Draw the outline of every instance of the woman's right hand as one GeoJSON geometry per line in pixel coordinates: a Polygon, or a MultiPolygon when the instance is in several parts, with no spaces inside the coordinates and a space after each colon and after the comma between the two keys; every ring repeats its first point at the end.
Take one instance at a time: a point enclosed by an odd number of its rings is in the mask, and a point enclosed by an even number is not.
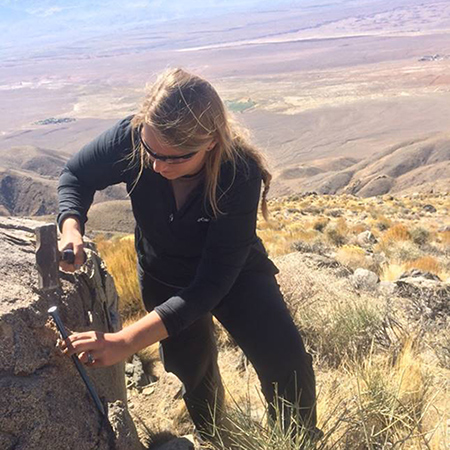
{"type": "Polygon", "coordinates": [[[63,250],[72,249],[75,257],[73,264],[61,259],[60,264],[61,269],[67,272],[73,272],[79,269],[85,261],[84,246],[79,220],[73,217],[68,217],[63,221],[62,227],[61,238],[59,242],[59,250],[62,254],[63,250]]]}

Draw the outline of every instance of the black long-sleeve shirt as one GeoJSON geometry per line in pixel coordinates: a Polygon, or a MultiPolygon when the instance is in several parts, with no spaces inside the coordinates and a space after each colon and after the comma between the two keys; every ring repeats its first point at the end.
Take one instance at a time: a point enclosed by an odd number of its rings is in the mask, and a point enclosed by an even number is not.
{"type": "Polygon", "coordinates": [[[163,283],[180,288],[179,293],[155,308],[167,328],[169,335],[176,334],[216,306],[230,290],[242,270],[257,270],[273,274],[278,270],[269,259],[262,243],[256,235],[256,221],[261,185],[261,174],[256,162],[249,158],[244,161],[239,160],[235,170],[229,162],[222,164],[218,186],[220,215],[214,219],[204,198],[205,183],[201,183],[193,190],[182,207],[178,210],[169,180],[154,172],[151,167],[145,168],[138,180],[139,166],[130,159],[132,151],[132,129],[129,116],[101,135],[83,148],[69,160],[61,174],[58,190],[59,196],[59,209],[58,222],[60,229],[65,217],[75,216],[79,219],[83,234],[88,211],[96,191],[121,182],[126,183],[136,221],[135,242],[139,263],[148,274],[163,283]]]}

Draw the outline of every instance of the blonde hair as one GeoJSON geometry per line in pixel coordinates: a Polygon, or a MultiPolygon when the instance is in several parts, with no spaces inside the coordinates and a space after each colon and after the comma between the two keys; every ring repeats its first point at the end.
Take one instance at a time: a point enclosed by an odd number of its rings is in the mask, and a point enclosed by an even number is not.
{"type": "MultiPolygon", "coordinates": [[[[206,154],[205,165],[205,178],[206,182],[205,199],[210,204],[214,218],[221,214],[218,204],[219,196],[217,191],[221,164],[230,160],[235,171],[237,160],[248,156],[255,161],[261,171],[264,184],[261,203],[262,216],[268,220],[267,196],[272,176],[260,151],[249,143],[240,127],[232,120],[218,94],[209,82],[178,68],[168,70],[159,75],[155,83],[151,86],[139,111],[132,119],[132,137],[145,124],[155,128],[167,144],[192,152],[214,140],[216,144],[214,148],[206,154]]],[[[139,178],[144,168],[150,164],[147,153],[139,142],[133,141],[132,157],[140,162],[139,178]]]]}

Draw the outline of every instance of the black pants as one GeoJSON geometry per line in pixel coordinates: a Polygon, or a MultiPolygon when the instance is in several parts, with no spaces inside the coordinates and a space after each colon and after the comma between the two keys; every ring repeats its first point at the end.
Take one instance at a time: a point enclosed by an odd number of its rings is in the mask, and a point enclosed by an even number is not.
{"type": "MultiPolygon", "coordinates": [[[[315,391],[315,380],[312,365],[312,357],[306,351],[301,337],[287,309],[275,277],[261,272],[242,272],[230,291],[212,312],[238,344],[254,367],[261,383],[262,391],[269,405],[270,418],[275,419],[275,399],[279,399],[278,407],[283,409],[283,398],[297,407],[296,416],[307,428],[314,428],[316,424],[315,391]]],[[[207,314],[176,336],[171,336],[161,341],[162,359],[166,371],[174,373],[183,383],[185,392],[183,397],[191,417],[198,430],[208,432],[212,420],[211,415],[214,411],[216,423],[223,408],[224,392],[217,361],[218,354],[211,314],[207,314]]],[[[142,296],[147,312],[151,310],[174,294],[179,290],[159,283],[143,272],[138,264],[138,272],[142,296]]],[[[289,425],[292,408],[284,408],[284,427],[289,425]]]]}

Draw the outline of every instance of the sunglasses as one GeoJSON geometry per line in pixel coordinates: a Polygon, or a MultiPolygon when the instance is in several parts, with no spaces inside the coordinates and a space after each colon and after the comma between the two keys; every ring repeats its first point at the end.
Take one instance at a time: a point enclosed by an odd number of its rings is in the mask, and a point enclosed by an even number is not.
{"type": "Polygon", "coordinates": [[[151,159],[164,162],[168,164],[181,164],[187,161],[197,154],[197,152],[193,152],[189,153],[179,156],[166,156],[158,155],[157,153],[153,152],[151,148],[146,143],[142,137],[143,136],[139,136],[140,142],[147,153],[151,159]]]}

